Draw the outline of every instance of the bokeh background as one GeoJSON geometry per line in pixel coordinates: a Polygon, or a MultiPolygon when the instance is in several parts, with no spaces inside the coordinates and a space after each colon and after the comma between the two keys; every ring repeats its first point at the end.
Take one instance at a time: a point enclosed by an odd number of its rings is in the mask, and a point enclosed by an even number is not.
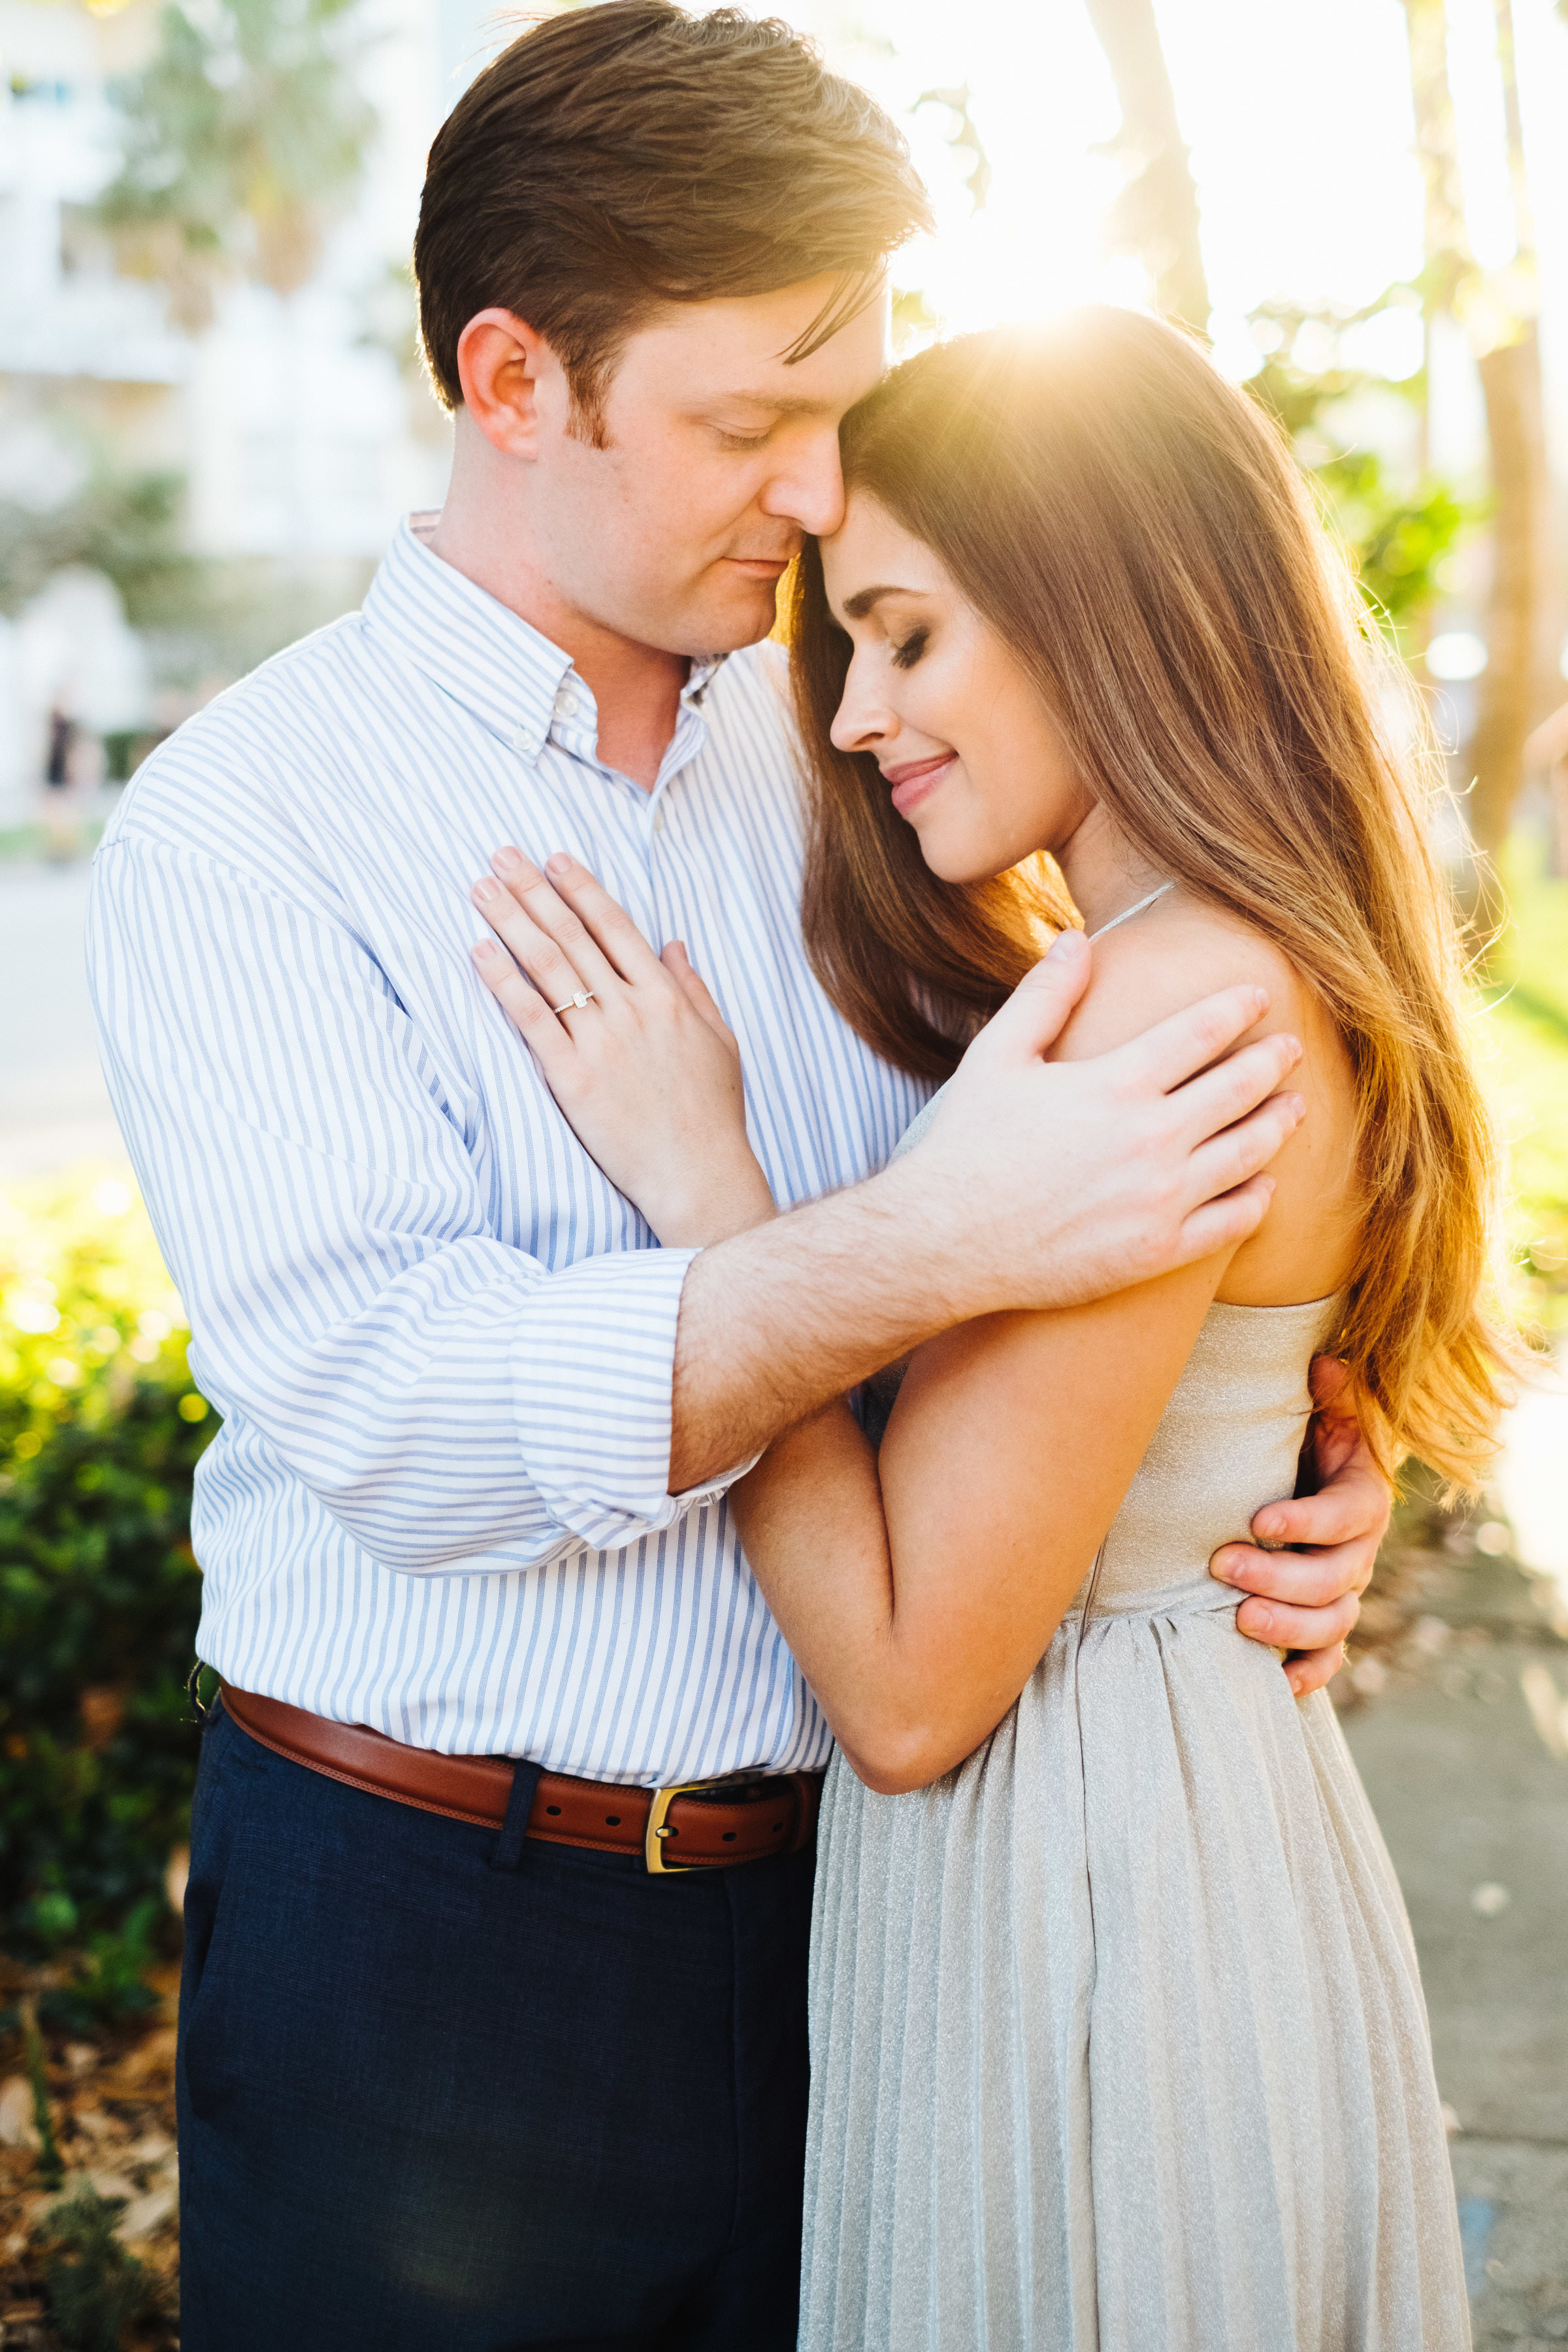
{"type": "MultiPolygon", "coordinates": [[[[526,19],[445,0],[0,0],[0,2340],[7,2347],[172,2346],[177,2247],[170,2081],[184,1823],[196,1744],[184,1694],[200,1585],[188,1543],[188,1482],[214,1420],[186,1372],[183,1307],[157,1255],[98,1073],[80,961],[88,856],[116,797],[153,744],[259,659],[356,603],[400,514],[441,502],[451,433],[420,373],[407,261],[426,146],[466,83],[526,19]]],[[[1358,568],[1372,629],[1426,697],[1448,763],[1434,833],[1476,940],[1479,1041],[1515,1153],[1512,1212],[1521,1305],[1543,1340],[1542,1376],[1516,1412],[1495,1486],[1474,1510],[1446,1512],[1416,1466],[1336,1698],[1403,1876],[1423,1958],[1480,2345],[1568,2343],[1568,0],[786,0],[780,9],[901,120],[935,198],[939,226],[897,261],[900,344],[1097,299],[1164,309],[1210,336],[1219,363],[1280,416],[1358,568]]]]}

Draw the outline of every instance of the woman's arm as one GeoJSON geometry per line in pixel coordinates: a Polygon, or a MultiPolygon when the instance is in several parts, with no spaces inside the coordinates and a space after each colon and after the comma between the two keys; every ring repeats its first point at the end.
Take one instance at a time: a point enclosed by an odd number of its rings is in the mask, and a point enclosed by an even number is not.
{"type": "Polygon", "coordinates": [[[884,1793],[923,1786],[962,1760],[994,1727],[1022,1690],[1093,1560],[1181,1373],[1227,1261],[1221,1256],[1079,1310],[994,1316],[948,1332],[916,1351],[878,1456],[842,1406],[783,1436],[731,1495],[749,1561],[826,1717],[859,1778],[884,1793]]]}
{"type": "Polygon", "coordinates": [[[1096,982],[1052,1053],[1064,1059],[1100,1051],[1215,980],[1258,980],[1287,1019],[1310,1040],[1295,1078],[1310,1106],[1308,1120],[1276,1158],[1276,1198],[1255,1240],[1192,1267],[1077,1309],[994,1316],[945,1333],[917,1350],[877,1456],[844,1411],[823,1415],[782,1438],[731,1495],[747,1555],[832,1727],[861,1779],[885,1792],[921,1786],[967,1756],[1016,1700],[1097,1554],[1217,1292],[1256,1302],[1326,1295],[1343,1279],[1354,1226],[1346,1210],[1352,1108],[1335,1044],[1273,951],[1205,911],[1181,908],[1139,939],[1110,937],[1097,951],[1096,982]]]}
{"type": "MultiPolygon", "coordinates": [[[[734,1047],[710,998],[671,950],[661,964],[625,916],[578,867],[563,872],[562,903],[544,877],[529,866],[489,916],[511,950],[480,961],[487,981],[537,1054],[545,1076],[584,1141],[668,1238],[712,1241],[770,1214],[772,1206],[740,1121],[734,1047]],[[598,981],[588,950],[614,956],[621,976],[603,969],[616,1018],[602,1031],[596,1010],[568,1015],[565,1026],[546,1017],[543,1007],[598,981]],[[577,961],[570,969],[556,969],[564,945],[577,961]],[[542,1002],[522,974],[529,971],[546,992],[542,1002]]],[[[1291,972],[1253,937],[1197,908],[1177,915],[1167,901],[1158,914],[1106,939],[1095,950],[1096,986],[1051,1056],[1089,1062],[1103,1074],[1125,1065],[1101,1108],[1040,1129],[1039,1151],[1062,1138],[1055,1167],[1040,1173],[1080,1218],[1105,1224],[1094,1189],[1072,1176],[1073,1138],[1121,1117],[1118,1089],[1134,1086],[1131,1062],[1170,1026],[1148,1028],[1166,1008],[1189,1023],[1195,985],[1237,980],[1233,998],[1260,985],[1289,1020],[1301,1009],[1291,972]]],[[[774,1590],[796,1649],[816,1660],[822,1644],[813,1637],[814,1577],[825,1571],[855,1604],[854,1622],[838,1622],[839,1652],[813,1673],[824,1682],[836,1665],[854,1664],[842,1644],[861,1637],[879,1664],[891,1628],[892,1562],[882,1501],[882,1476],[891,1477],[897,1442],[879,1472],[843,1411],[826,1407],[763,1475],[777,1525],[752,1537],[763,1587],[774,1590]],[[770,1474],[787,1460],[805,1493],[805,1509],[794,1508],[770,1474]],[[789,1527],[802,1528],[798,1557],[790,1552],[789,1527]]],[[[1326,1681],[1339,1661],[1387,1513],[1384,1493],[1350,1466],[1338,1470],[1326,1492],[1266,1510],[1258,1524],[1265,1538],[1337,1549],[1279,1554],[1227,1547],[1223,1571],[1247,1599],[1237,1624],[1256,1640],[1300,1649],[1287,1669],[1299,1691],[1326,1681]],[[1293,1515],[1288,1528],[1272,1524],[1282,1509],[1293,1515]]],[[[1051,1580],[1034,1589],[1049,1604],[1015,1658],[987,1656],[980,1630],[964,1664],[978,1671],[977,1693],[946,1675],[957,1714],[985,1713],[975,1737],[992,1728],[1030,1672],[1081,1572],[1064,1542],[1047,1557],[1040,1537],[1058,1518],[1050,1487],[1030,1483],[1011,1506],[981,1450],[955,1466],[944,1465],[937,1504],[951,1509],[961,1480],[976,1470],[974,1507],[955,1514],[962,1528],[985,1530],[1012,1508],[1026,1556],[1051,1580]]],[[[976,1137],[990,1132],[999,1107],[980,1069],[1011,1012],[998,1018],[947,1096],[935,1129],[909,1160],[875,1181],[883,1224],[891,1217],[908,1265],[919,1265],[901,1182],[922,1166],[926,1220],[943,1230],[942,1184],[963,1187],[962,1166],[973,1166],[976,1137]]],[[[824,1394],[864,1378],[872,1366],[968,1314],[984,1315],[1019,1294],[1000,1279],[991,1297],[963,1311],[942,1307],[940,1246],[933,1237],[930,1292],[910,1299],[903,1323],[878,1337],[858,1314],[849,1318],[867,1349],[833,1381],[783,1405],[784,1372],[775,1341],[763,1372],[779,1397],[771,1428],[816,1410],[824,1394]]],[[[797,1234],[791,1298],[809,1313],[816,1293],[823,1316],[844,1322],[845,1286],[858,1280],[859,1261],[823,1254],[816,1222],[850,1204],[830,1202],[795,1213],[773,1232],[797,1234]]],[[[1045,1407],[1079,1375],[1044,1358],[1019,1379],[978,1440],[1008,1427],[1005,1469],[1044,1461],[1046,1442],[1028,1422],[1013,1431],[1020,1392],[1045,1407]]],[[[1121,1274],[1188,1328],[1142,1432],[1126,1446],[1127,1466],[1102,1512],[1108,1522],[1184,1360],[1206,1303],[1200,1292],[1186,1313],[1175,1293],[1147,1280],[1148,1265],[1121,1274]]],[[[713,1335],[703,1272],[760,1245],[744,1233],[696,1259],[682,1303],[682,1333],[701,1324],[707,1358],[724,1349],[723,1326],[713,1335]]],[[[1248,1252],[1242,1248],[1226,1276],[1228,1297],[1266,1298],[1315,1295],[1266,1286],[1295,1277],[1273,1243],[1274,1262],[1258,1269],[1265,1287],[1230,1289],[1248,1252]]],[[[1088,1443],[1099,1441],[1107,1413],[1114,1413],[1119,1436],[1132,1440],[1137,1423],[1128,1396],[1110,1404],[1095,1394],[1088,1443]]],[[[850,1690],[828,1710],[847,1745],[872,1769],[867,1736],[857,1742],[850,1690]]],[[[1284,1221],[1287,1236],[1310,1231],[1319,1197],[1332,1190],[1319,1164],[1310,1174],[1314,1199],[1284,1221]]],[[[1050,1317],[994,1313],[979,1330],[1049,1323],[1050,1317]]],[[[1068,1486],[1075,1512],[1090,1500],[1078,1460],[1069,1458],[1068,1486]]],[[[1110,1324],[1088,1377],[1107,1376],[1115,1360],[1110,1324]]],[[[1011,1249],[988,1224],[978,1236],[1005,1266],[1011,1249]]],[[[1122,1148],[1117,1163],[1136,1188],[1140,1145],[1122,1148]]],[[[917,1626],[906,1609],[897,1639],[904,1655],[917,1626]]],[[[735,1439],[723,1458],[750,1454],[763,1439],[735,1439]]],[[[1091,1521],[1080,1566],[1087,1567],[1100,1540],[1091,1521]]],[[[956,1592],[955,1559],[935,1562],[956,1592]]],[[[1199,1083],[1215,1085],[1237,1066],[1229,1062],[1199,1083]]],[[[677,1349],[677,1405],[683,1395],[683,1359],[677,1349]]],[[[1150,1364],[1148,1349],[1134,1351],[1133,1374],[1150,1364]]],[[[879,1705],[889,1691],[873,1675],[871,1696],[879,1705]]],[[[1337,1275],[1323,1273],[1317,1292],[1336,1287],[1337,1275]]],[[[969,1573],[989,1577],[991,1565],[981,1557],[969,1573]]],[[[1215,1230],[1208,1246],[1218,1251],[1229,1236],[1215,1230]]],[[[907,1749],[909,1723],[891,1727],[907,1749]]],[[[742,1287],[752,1309],[757,1304],[748,1276],[742,1287]]],[[[1278,1102],[1268,1114],[1294,1124],[1278,1102]]],[[[942,1448],[947,1433],[938,1426],[931,1445],[942,1448]]],[[[1280,1037],[1251,1051],[1274,1054],[1280,1037]]],[[[956,1736],[931,1719],[925,1728],[956,1736]]],[[[974,1343],[955,1331],[954,1348],[974,1343]]],[[[932,1375],[946,1359],[933,1351],[932,1375]]],[[[870,1734],[890,1730],[879,1717],[870,1734]]]]}

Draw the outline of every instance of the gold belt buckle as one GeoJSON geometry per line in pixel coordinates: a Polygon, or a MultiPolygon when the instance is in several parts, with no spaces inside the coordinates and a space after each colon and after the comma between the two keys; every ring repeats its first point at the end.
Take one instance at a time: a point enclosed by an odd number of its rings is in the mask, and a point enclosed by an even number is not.
{"type": "Polygon", "coordinates": [[[658,1787],[653,1791],[645,1832],[645,1864],[648,1874],[685,1874],[717,1866],[707,1862],[689,1864],[668,1864],[664,1858],[664,1842],[679,1833],[667,1821],[673,1801],[685,1795],[706,1792],[734,1784],[748,1785],[760,1776],[754,1771],[733,1773],[658,1787]]]}

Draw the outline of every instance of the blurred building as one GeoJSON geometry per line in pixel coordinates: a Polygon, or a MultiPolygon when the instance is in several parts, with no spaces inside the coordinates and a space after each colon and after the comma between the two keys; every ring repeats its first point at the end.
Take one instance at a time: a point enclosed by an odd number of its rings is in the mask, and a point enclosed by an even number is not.
{"type": "MultiPolygon", "coordinates": [[[[450,432],[411,362],[412,292],[398,273],[409,252],[426,151],[436,126],[489,50],[481,18],[460,0],[363,0],[353,24],[363,44],[356,79],[375,108],[379,124],[353,206],[331,230],[315,276],[287,299],[258,284],[231,281],[220,288],[211,326],[189,334],[171,321],[163,287],[120,274],[109,239],[92,234],[82,215],[118,168],[117,119],[107,84],[146,60],[158,36],[159,0],[94,11],[74,0],[0,0],[0,500],[24,526],[78,498],[94,467],[172,470],[184,477],[184,543],[270,607],[256,626],[278,643],[355,601],[400,512],[441,499],[450,432]]],[[[216,681],[179,676],[181,648],[129,631],[109,581],[58,583],[0,625],[0,831],[27,821],[53,708],[70,707],[82,727],[114,738],[158,728],[216,681]]]]}

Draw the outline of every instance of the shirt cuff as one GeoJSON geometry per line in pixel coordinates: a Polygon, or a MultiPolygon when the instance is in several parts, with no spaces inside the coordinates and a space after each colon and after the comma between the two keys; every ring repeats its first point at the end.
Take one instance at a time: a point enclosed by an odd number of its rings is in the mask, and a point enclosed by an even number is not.
{"type": "Polygon", "coordinates": [[[655,1249],[611,1253],[583,1259],[535,1284],[523,1301],[511,1349],[511,1369],[521,1447],[528,1475],[553,1520],[595,1549],[616,1549],[667,1527],[686,1511],[720,1496],[750,1461],[677,1496],[668,1492],[673,1364],[680,1295],[695,1250],[655,1249]]]}

